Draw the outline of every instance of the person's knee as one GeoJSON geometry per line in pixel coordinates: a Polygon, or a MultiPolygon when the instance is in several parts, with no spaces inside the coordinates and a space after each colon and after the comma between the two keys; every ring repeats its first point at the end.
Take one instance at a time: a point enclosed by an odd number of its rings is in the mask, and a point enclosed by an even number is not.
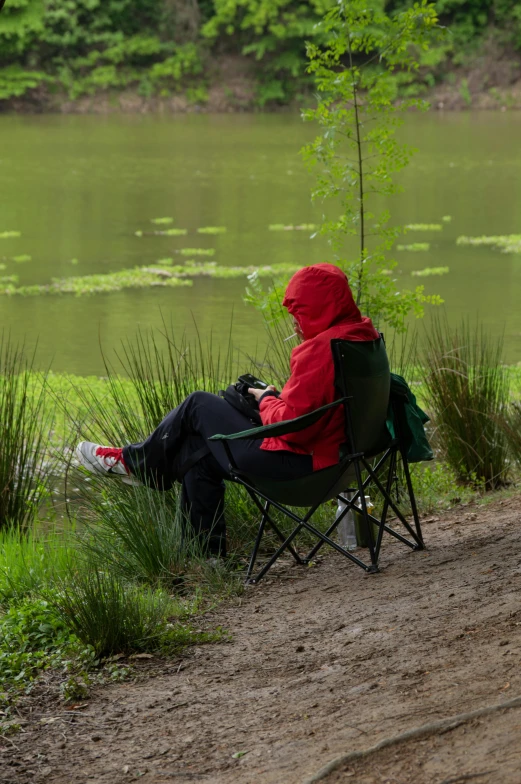
{"type": "Polygon", "coordinates": [[[216,396],[212,394],[204,391],[197,391],[190,393],[185,401],[191,405],[196,405],[208,403],[209,400],[216,396]]]}

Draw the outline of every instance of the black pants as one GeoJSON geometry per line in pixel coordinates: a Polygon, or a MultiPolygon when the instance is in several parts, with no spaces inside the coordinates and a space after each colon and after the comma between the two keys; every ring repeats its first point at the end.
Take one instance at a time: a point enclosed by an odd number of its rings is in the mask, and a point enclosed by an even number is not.
{"type": "MultiPolygon", "coordinates": [[[[123,457],[130,471],[151,487],[160,490],[170,489],[176,480],[182,482],[182,506],[196,534],[207,542],[210,553],[224,556],[226,552],[226,531],[224,513],[224,480],[228,478],[229,461],[222,443],[208,441],[209,437],[218,433],[230,434],[254,427],[250,420],[217,395],[204,392],[194,392],[167,415],[156,429],[144,442],[127,446],[123,450],[123,457]],[[190,456],[206,444],[211,452],[201,459],[182,477],[183,467],[190,456]]],[[[262,440],[235,441],[231,447],[237,467],[260,476],[293,479],[312,472],[312,456],[300,455],[287,451],[268,451],[260,449],[262,440]]]]}

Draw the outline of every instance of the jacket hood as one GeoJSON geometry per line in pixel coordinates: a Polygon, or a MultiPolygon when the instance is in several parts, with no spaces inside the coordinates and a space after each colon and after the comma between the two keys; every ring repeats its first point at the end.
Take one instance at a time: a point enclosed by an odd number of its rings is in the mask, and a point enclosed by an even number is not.
{"type": "MultiPolygon", "coordinates": [[[[355,302],[345,274],[338,267],[328,263],[322,263],[303,268],[295,273],[288,284],[283,302],[290,314],[298,320],[305,339],[310,339],[333,326],[344,324],[352,324],[356,333],[358,325],[362,328],[369,319],[363,319],[355,302]]],[[[371,325],[373,333],[377,334],[371,325]]]]}

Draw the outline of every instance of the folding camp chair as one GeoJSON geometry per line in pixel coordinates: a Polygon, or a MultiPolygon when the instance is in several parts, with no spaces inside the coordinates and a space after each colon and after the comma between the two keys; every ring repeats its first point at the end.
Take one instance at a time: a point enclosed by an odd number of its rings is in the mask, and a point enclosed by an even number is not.
{"type": "Polygon", "coordinates": [[[403,398],[390,398],[390,370],[383,337],[373,341],[360,342],[333,340],[331,344],[335,366],[335,385],[340,395],[339,399],[312,412],[294,419],[229,435],[214,435],[211,440],[222,441],[230,461],[229,472],[231,480],[243,486],[261,512],[261,519],[246,576],[246,582],[258,582],[286,550],[298,564],[307,564],[325,543],[368,572],[377,572],[383,533],[387,533],[413,549],[424,549],[423,541],[406,454],[407,448],[403,434],[403,398]],[[344,406],[345,438],[338,464],[294,480],[282,481],[255,476],[238,468],[233,458],[232,441],[243,439],[262,439],[296,433],[312,425],[337,406],[344,406]],[[350,509],[360,515],[369,549],[370,563],[366,562],[330,538],[350,509]],[[345,508],[324,533],[310,521],[320,505],[335,498],[344,502],[345,508]],[[282,543],[252,579],[252,575],[266,526],[279,538],[282,543]],[[414,522],[409,523],[399,507],[400,499],[393,496],[393,487],[398,478],[398,457],[402,463],[407,495],[414,522]],[[311,551],[303,558],[294,547],[294,540],[304,529],[319,540],[311,551]],[[269,512],[273,506],[296,524],[293,530],[285,537],[269,512]],[[364,497],[370,485],[372,492],[378,491],[382,505],[380,517],[368,513],[364,497]],[[393,512],[410,538],[390,526],[387,521],[389,509],[393,512]],[[395,437],[391,437],[386,424],[390,404],[393,408],[395,437]],[[302,516],[289,507],[305,507],[309,510],[302,516]]]}

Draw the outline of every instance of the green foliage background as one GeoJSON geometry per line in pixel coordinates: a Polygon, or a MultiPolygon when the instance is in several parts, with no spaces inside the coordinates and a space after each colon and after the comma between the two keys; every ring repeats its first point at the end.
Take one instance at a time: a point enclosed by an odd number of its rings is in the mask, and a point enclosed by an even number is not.
{"type": "MultiPolygon", "coordinates": [[[[131,0],[7,0],[0,16],[0,101],[29,94],[36,96],[65,92],[71,98],[104,90],[131,87],[146,97],[156,95],[165,96],[182,91],[193,101],[204,104],[213,61],[224,55],[240,55],[250,60],[257,84],[257,104],[286,103],[300,96],[311,83],[305,73],[305,41],[321,42],[317,23],[334,4],[334,0],[131,0]]],[[[425,54],[420,71],[413,76],[402,75],[399,88],[407,95],[420,93],[448,75],[455,66],[462,65],[491,38],[503,52],[521,52],[521,3],[514,0],[437,0],[436,7],[441,23],[450,27],[451,35],[444,43],[425,54]]],[[[413,6],[413,0],[367,0],[367,7],[393,15],[413,6]]]]}

